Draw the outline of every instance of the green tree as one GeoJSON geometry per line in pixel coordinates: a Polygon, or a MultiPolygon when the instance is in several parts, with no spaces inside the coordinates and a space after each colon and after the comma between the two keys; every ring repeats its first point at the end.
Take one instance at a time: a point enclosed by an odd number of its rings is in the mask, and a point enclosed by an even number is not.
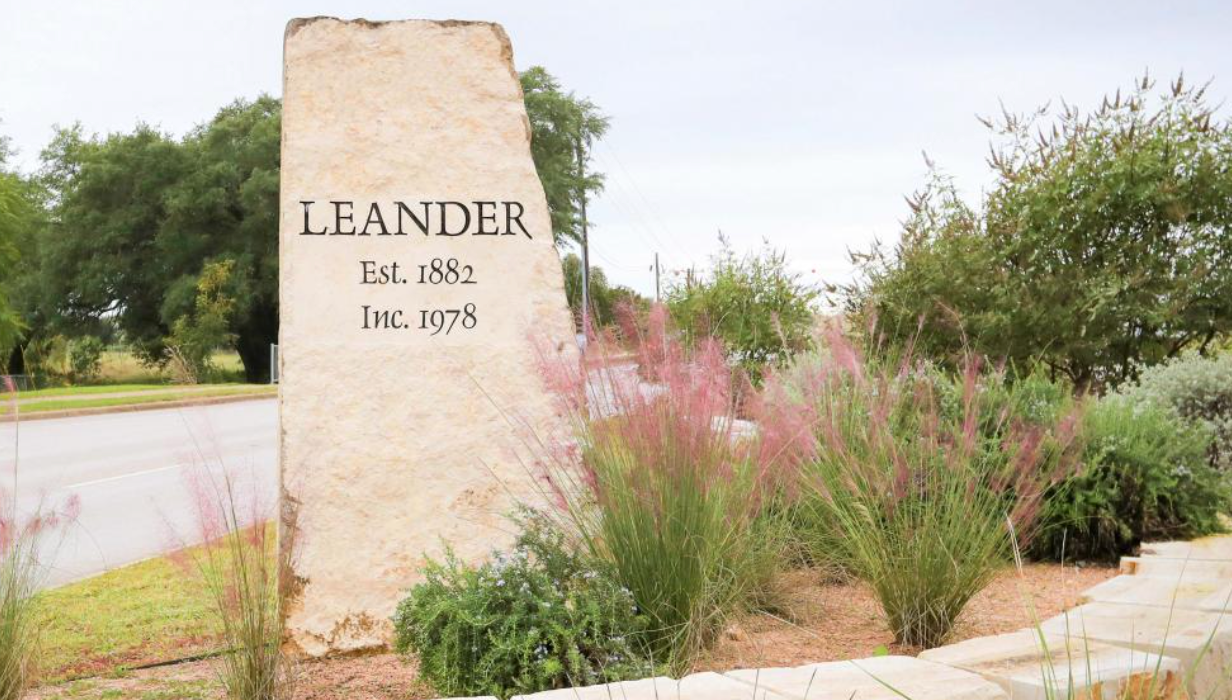
{"type": "Polygon", "coordinates": [[[168,193],[167,212],[163,238],[169,269],[180,273],[167,291],[160,307],[160,321],[169,326],[192,309],[203,275],[211,261],[232,260],[227,279],[236,305],[230,314],[230,330],[249,382],[265,382],[270,378],[270,345],[278,340],[278,246],[281,103],[267,95],[251,103],[238,101],[220,111],[213,121],[191,133],[183,143],[195,165],[193,172],[168,193]]]}
{"type": "MultiPolygon", "coordinates": [[[[607,326],[616,322],[616,313],[622,303],[629,303],[644,307],[647,301],[630,288],[619,285],[614,286],[609,283],[602,268],[593,265],[590,270],[589,290],[590,294],[590,305],[593,315],[592,326],[597,327],[607,326]]],[[[567,302],[575,318],[575,322],[580,323],[581,315],[582,291],[581,258],[573,253],[568,253],[562,257],[562,265],[567,302]]]]}
{"type": "MultiPolygon", "coordinates": [[[[18,241],[22,237],[24,229],[30,225],[33,218],[33,209],[30,204],[24,183],[17,175],[0,170],[0,358],[6,357],[12,348],[16,345],[24,327],[19,314],[10,303],[10,292],[19,256],[18,241]]],[[[3,155],[3,142],[0,142],[0,155],[3,155]]]]}
{"type": "Polygon", "coordinates": [[[606,132],[610,122],[591,101],[562,90],[558,80],[541,67],[533,66],[520,75],[526,109],[532,131],[531,150],[538,174],[543,185],[551,217],[554,239],[559,244],[569,241],[579,242],[581,238],[580,208],[583,198],[602,190],[603,175],[589,171],[590,145],[606,132]]]}
{"type": "Polygon", "coordinates": [[[1202,88],[1187,87],[1181,79],[1162,92],[1146,77],[1129,94],[1106,98],[1100,109],[1087,115],[1068,105],[1050,125],[1046,109],[1026,117],[1009,114],[985,122],[1001,140],[989,157],[995,180],[978,208],[964,204],[950,181],[937,175],[911,201],[912,209],[894,256],[880,251],[858,258],[865,275],[847,292],[851,312],[878,320],[880,331],[901,342],[912,341],[935,358],[955,360],[965,347],[1024,366],[1038,362],[1081,387],[1115,384],[1133,377],[1140,365],[1159,362],[1193,346],[1203,351],[1232,328],[1232,137],[1232,123],[1217,120],[1202,88]]]}
{"type": "Polygon", "coordinates": [[[269,378],[269,345],[277,336],[277,238],[280,105],[276,99],[263,97],[253,102],[236,101],[180,142],[143,125],[130,134],[114,134],[104,139],[84,139],[79,129],[62,131],[45,154],[45,179],[53,194],[51,230],[41,243],[39,276],[49,297],[57,301],[56,316],[73,322],[115,315],[126,338],[147,361],[162,361],[174,322],[193,309],[200,276],[209,262],[224,258],[234,261],[232,279],[239,301],[231,317],[234,342],[250,382],[269,378]]]}
{"type": "Polygon", "coordinates": [[[762,250],[745,256],[737,256],[725,238],[720,237],[722,249],[712,260],[712,269],[706,277],[670,287],[667,293],[667,304],[675,323],[690,342],[703,337],[714,336],[724,343],[730,357],[744,368],[754,380],[759,380],[765,365],[783,365],[794,354],[810,346],[813,332],[814,304],[821,292],[787,268],[785,254],[766,245],[762,250]]]}

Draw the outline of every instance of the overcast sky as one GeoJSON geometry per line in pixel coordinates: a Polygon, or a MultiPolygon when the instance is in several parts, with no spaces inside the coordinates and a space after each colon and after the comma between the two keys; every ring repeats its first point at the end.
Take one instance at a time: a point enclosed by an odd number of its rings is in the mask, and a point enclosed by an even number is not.
{"type": "Polygon", "coordinates": [[[320,15],[375,18],[489,19],[502,23],[512,38],[518,69],[542,64],[578,93],[589,97],[613,119],[611,133],[596,149],[596,167],[608,175],[608,189],[591,208],[593,260],[615,281],[652,293],[650,265],[657,250],[665,272],[707,263],[720,229],[743,251],[764,240],[786,251],[793,266],[813,280],[844,281],[852,274],[846,250],[867,248],[875,237],[893,242],[906,209],[902,198],[922,183],[925,151],[974,198],[987,182],[987,134],[974,116],[998,112],[1000,103],[1023,112],[1059,97],[1084,107],[1149,70],[1164,80],[1183,70],[1193,80],[1214,79],[1211,97],[1223,102],[1232,89],[1232,3],[1213,2],[880,3],[764,2],[452,2],[213,0],[207,2],[4,0],[0,33],[0,132],[12,137],[22,169],[32,170],[55,125],[81,121],[89,132],[129,130],[140,120],[179,135],[236,98],[280,93],[282,29],[290,17],[320,15]]]}

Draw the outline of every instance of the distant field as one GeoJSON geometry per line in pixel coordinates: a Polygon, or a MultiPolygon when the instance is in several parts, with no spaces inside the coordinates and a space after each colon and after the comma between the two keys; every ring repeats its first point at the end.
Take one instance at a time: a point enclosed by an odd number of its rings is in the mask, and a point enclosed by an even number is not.
{"type": "MultiPolygon", "coordinates": [[[[103,353],[101,372],[92,384],[120,385],[167,384],[172,380],[169,374],[164,368],[144,364],[130,352],[124,351],[109,350],[103,353]]],[[[212,359],[214,365],[223,376],[215,379],[225,382],[243,381],[243,368],[237,353],[232,351],[216,353],[212,359]]]]}

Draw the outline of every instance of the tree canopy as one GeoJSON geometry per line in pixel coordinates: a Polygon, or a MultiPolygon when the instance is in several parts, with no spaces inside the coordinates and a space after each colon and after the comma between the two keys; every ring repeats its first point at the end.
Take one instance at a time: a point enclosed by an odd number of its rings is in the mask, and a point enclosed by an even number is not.
{"type": "Polygon", "coordinates": [[[522,73],[521,80],[527,114],[532,128],[532,155],[545,192],[552,221],[554,238],[557,243],[581,241],[581,221],[580,212],[582,199],[602,189],[603,176],[588,169],[591,144],[606,132],[610,122],[590,101],[563,90],[557,80],[542,67],[534,66],[522,73]]]}
{"type": "MultiPolygon", "coordinates": [[[[25,325],[10,300],[19,254],[19,242],[25,231],[31,224],[34,210],[29,201],[25,185],[18,175],[0,170],[0,352],[7,353],[16,343],[25,325]]],[[[0,156],[4,155],[4,143],[0,141],[0,156]]]]}
{"type": "Polygon", "coordinates": [[[126,338],[145,359],[158,362],[165,354],[167,337],[178,318],[192,311],[200,272],[211,262],[231,260],[241,302],[233,315],[235,344],[250,382],[268,379],[268,346],[277,336],[277,245],[280,109],[277,99],[262,97],[252,102],[237,101],[179,141],[144,125],[127,134],[113,134],[103,139],[84,139],[79,129],[63,130],[45,153],[45,171],[55,199],[50,227],[39,253],[44,291],[58,302],[57,315],[71,323],[113,314],[126,338]]]}
{"type": "Polygon", "coordinates": [[[910,199],[911,211],[893,256],[880,249],[856,258],[863,272],[862,280],[848,290],[849,311],[876,320],[881,333],[901,342],[913,342],[935,358],[952,360],[967,349],[1027,367],[1038,363],[1082,387],[1115,384],[1134,376],[1139,366],[1171,358],[1190,346],[1203,350],[1232,327],[1232,124],[1217,120],[1202,88],[1189,87],[1180,79],[1163,91],[1145,77],[1128,94],[1116,93],[1090,114],[1066,104],[1050,124],[1047,108],[1027,116],[1008,114],[984,121],[996,138],[988,160],[995,180],[978,207],[966,204],[950,180],[935,171],[926,186],[910,199]]]}

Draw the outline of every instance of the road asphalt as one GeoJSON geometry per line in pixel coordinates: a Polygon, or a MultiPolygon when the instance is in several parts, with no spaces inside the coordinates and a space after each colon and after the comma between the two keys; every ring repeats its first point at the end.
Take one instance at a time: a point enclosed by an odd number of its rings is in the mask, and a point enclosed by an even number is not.
{"type": "Polygon", "coordinates": [[[41,558],[48,568],[44,586],[57,586],[201,541],[199,494],[223,483],[223,474],[230,475],[246,503],[254,498],[271,516],[276,508],[278,415],[276,399],[266,399],[241,402],[0,424],[0,486],[6,494],[17,493],[17,510],[25,517],[39,510],[62,508],[74,499],[80,506],[75,522],[43,535],[41,558]]]}

